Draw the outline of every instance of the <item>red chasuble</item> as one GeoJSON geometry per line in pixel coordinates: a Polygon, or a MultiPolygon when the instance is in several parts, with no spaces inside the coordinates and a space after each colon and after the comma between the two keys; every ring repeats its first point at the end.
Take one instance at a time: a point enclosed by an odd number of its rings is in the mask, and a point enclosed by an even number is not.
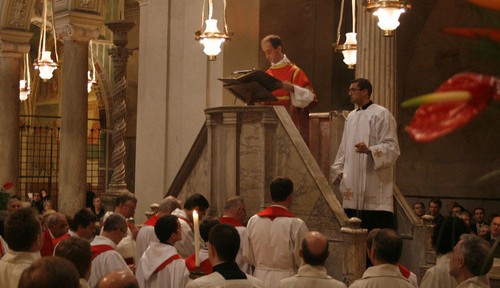
{"type": "MultiPolygon", "coordinates": [[[[316,94],[314,101],[310,103],[308,107],[304,108],[300,108],[294,107],[291,103],[290,92],[284,88],[273,91],[273,94],[279,101],[260,103],[266,105],[280,105],[285,106],[295,125],[301,134],[307,145],[309,142],[309,109],[313,108],[317,103],[317,99],[316,94]]],[[[282,81],[288,81],[295,85],[306,88],[314,93],[311,82],[302,70],[297,66],[293,64],[284,64],[273,66],[268,69],[266,73],[282,81]]]]}
{"type": "Polygon", "coordinates": [[[152,226],[154,227],[159,218],[157,214],[155,214],[146,221],[144,223],[145,226],[152,226]]]}
{"type": "MultiPolygon", "coordinates": [[[[208,258],[200,262],[200,268],[199,266],[200,271],[207,275],[211,274],[213,270],[213,266],[208,258]]],[[[195,271],[195,254],[192,254],[185,259],[186,268],[191,272],[195,271]]]]}
{"type": "Polygon", "coordinates": [[[296,216],[288,210],[282,207],[276,206],[271,206],[267,208],[256,214],[259,215],[257,216],[271,218],[269,219],[273,220],[278,217],[284,217],[295,218],[296,216]]]}
{"type": "Polygon", "coordinates": [[[99,245],[91,246],[91,257],[93,261],[97,256],[98,256],[103,253],[114,249],[112,246],[103,244],[101,245],[99,245]]]}

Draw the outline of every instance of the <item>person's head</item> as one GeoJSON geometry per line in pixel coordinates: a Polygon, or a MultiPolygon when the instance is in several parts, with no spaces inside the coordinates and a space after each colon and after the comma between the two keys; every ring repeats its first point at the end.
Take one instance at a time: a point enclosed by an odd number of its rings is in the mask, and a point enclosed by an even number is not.
{"type": "Polygon", "coordinates": [[[246,207],[243,198],[239,196],[233,196],[228,198],[224,207],[224,216],[232,217],[233,218],[241,222],[243,222],[246,216],[246,207]]]}
{"type": "Polygon", "coordinates": [[[41,197],[46,198],[48,195],[46,190],[45,189],[41,189],[40,191],[41,197]]]}
{"type": "Polygon", "coordinates": [[[35,252],[40,250],[42,246],[42,230],[40,222],[35,211],[30,208],[22,208],[10,213],[5,222],[5,240],[11,250],[21,252],[35,252]]]}
{"type": "Polygon", "coordinates": [[[389,264],[397,264],[401,256],[403,243],[402,238],[394,230],[389,228],[379,230],[373,238],[369,255],[374,265],[389,264]]]}
{"type": "Polygon", "coordinates": [[[474,221],[478,223],[483,223],[484,221],[484,216],[485,212],[483,208],[479,207],[478,207],[473,210],[473,215],[474,221]]]}
{"type": "Polygon", "coordinates": [[[187,198],[184,204],[184,209],[191,221],[192,219],[192,210],[196,210],[199,216],[200,221],[201,220],[205,214],[205,213],[209,206],[209,203],[207,199],[202,195],[198,193],[193,194],[187,198]]]}
{"type": "Polygon", "coordinates": [[[200,229],[200,235],[203,240],[203,241],[208,242],[209,238],[209,234],[211,230],[215,225],[220,224],[220,221],[217,219],[219,218],[211,217],[206,217],[201,221],[199,229],[200,229]]]}
{"type": "Polygon", "coordinates": [[[283,177],[277,177],[272,180],[270,184],[270,190],[271,198],[273,202],[283,202],[289,200],[290,200],[291,196],[293,192],[293,183],[289,178],[283,177]]]}
{"type": "Polygon", "coordinates": [[[7,205],[7,209],[9,214],[13,213],[13,212],[22,208],[22,202],[17,198],[12,198],[8,200],[7,205]]]}
{"type": "Polygon", "coordinates": [[[493,258],[490,254],[490,244],[479,236],[468,234],[462,235],[460,241],[455,246],[451,254],[450,261],[449,273],[460,283],[469,278],[476,276],[482,276],[488,273],[493,264],[493,258]]]}
{"type": "Polygon", "coordinates": [[[283,59],[284,55],[282,42],[281,38],[277,35],[266,35],[261,41],[261,46],[262,50],[264,53],[267,60],[272,64],[273,64],[277,63],[283,59]]]}
{"type": "Polygon", "coordinates": [[[53,209],[52,202],[50,200],[46,200],[43,205],[44,209],[44,211],[54,210],[53,209]]]}
{"type": "Polygon", "coordinates": [[[441,200],[437,198],[434,198],[430,200],[429,205],[429,211],[430,215],[435,217],[436,216],[440,214],[440,210],[442,206],[442,204],[441,200]]]}
{"type": "Polygon", "coordinates": [[[39,192],[33,192],[33,201],[37,202],[41,201],[41,197],[39,192]]]}
{"type": "Polygon", "coordinates": [[[497,216],[493,218],[490,224],[490,231],[491,237],[496,238],[499,236],[500,236],[500,216],[497,216]]]}
{"type": "Polygon", "coordinates": [[[180,203],[179,202],[175,197],[171,196],[166,196],[160,203],[158,209],[158,215],[160,216],[170,214],[176,209],[181,207],[180,203]]]}
{"type": "Polygon", "coordinates": [[[466,226],[470,229],[471,225],[471,217],[469,212],[468,211],[465,211],[457,213],[456,217],[460,218],[465,222],[466,226]]]}
{"type": "Polygon", "coordinates": [[[55,238],[59,237],[67,233],[69,228],[68,222],[66,218],[67,217],[62,214],[58,212],[52,214],[46,219],[47,223],[47,227],[55,238]]]}
{"type": "Polygon", "coordinates": [[[124,192],[117,196],[116,200],[115,201],[115,212],[120,214],[124,216],[125,218],[129,218],[134,216],[137,203],[137,199],[133,193],[129,192],[124,192]]]}
{"type": "Polygon", "coordinates": [[[372,85],[369,80],[362,78],[358,78],[356,79],[355,79],[350,82],[349,93],[351,103],[355,104],[359,106],[362,106],[366,104],[370,101],[370,99],[372,92],[372,85]]]}
{"type": "Polygon", "coordinates": [[[154,227],[155,234],[161,243],[174,245],[178,241],[182,240],[182,228],[177,216],[173,215],[165,215],[160,217],[159,218],[154,227]]]}
{"type": "Polygon", "coordinates": [[[235,261],[235,259],[240,247],[240,237],[238,231],[232,226],[224,224],[218,224],[211,228],[209,235],[209,243],[208,247],[210,260],[214,266],[221,262],[235,261]]]}
{"type": "Polygon", "coordinates": [[[100,197],[95,197],[93,200],[93,204],[94,208],[99,209],[103,208],[102,207],[102,205],[100,197]]]}
{"type": "Polygon", "coordinates": [[[78,271],[70,261],[64,258],[55,256],[50,256],[48,257],[43,257],[35,261],[27,268],[22,272],[19,282],[19,288],[78,288],[80,287],[78,271]]]}
{"type": "Polygon", "coordinates": [[[123,270],[115,271],[106,274],[98,283],[96,288],[140,288],[137,280],[131,272],[123,270]]]}
{"type": "Polygon", "coordinates": [[[104,222],[103,227],[103,231],[102,235],[108,238],[117,244],[127,235],[127,228],[128,228],[126,220],[124,216],[118,213],[114,213],[107,218],[104,222]]]}
{"type": "Polygon", "coordinates": [[[70,222],[70,229],[81,237],[87,239],[91,239],[95,232],[95,224],[98,220],[97,216],[87,208],[83,208],[76,212],[73,218],[70,222]]]}
{"type": "Polygon", "coordinates": [[[306,235],[302,241],[301,246],[300,255],[303,259],[305,264],[313,265],[315,266],[319,265],[323,265],[328,257],[329,253],[329,247],[328,238],[319,232],[313,231],[306,234],[306,235]]]}
{"type": "Polygon", "coordinates": [[[415,202],[413,205],[413,209],[416,216],[419,217],[423,216],[425,213],[425,207],[423,202],[415,202]]]}
{"type": "Polygon", "coordinates": [[[74,264],[79,274],[79,278],[88,279],[90,274],[91,266],[91,247],[89,241],[81,238],[75,237],[69,237],[59,242],[54,251],[54,255],[62,257],[67,259],[74,264]]]}
{"type": "Polygon", "coordinates": [[[489,225],[485,224],[483,224],[478,232],[478,236],[485,237],[486,237],[486,235],[490,232],[490,228],[489,225]]]}
{"type": "Polygon", "coordinates": [[[461,205],[457,204],[456,204],[452,206],[451,210],[450,215],[454,217],[458,217],[458,214],[464,211],[465,210],[461,205]]]}
{"type": "Polygon", "coordinates": [[[432,243],[435,250],[438,255],[443,255],[448,253],[452,251],[454,246],[458,243],[461,235],[464,234],[469,233],[470,231],[463,220],[459,218],[455,217],[448,216],[441,221],[433,228],[432,243]]]}

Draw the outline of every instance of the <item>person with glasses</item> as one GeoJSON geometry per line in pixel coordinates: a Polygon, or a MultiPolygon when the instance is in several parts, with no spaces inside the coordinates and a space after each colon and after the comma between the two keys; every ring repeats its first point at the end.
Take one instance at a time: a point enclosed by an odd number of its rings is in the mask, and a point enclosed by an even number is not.
{"type": "Polygon", "coordinates": [[[125,270],[132,272],[125,261],[117,250],[117,245],[127,234],[127,222],[124,216],[118,213],[116,213],[111,215],[105,220],[102,231],[100,236],[96,236],[91,243],[92,262],[90,275],[88,281],[90,287],[95,287],[99,280],[104,276],[112,271],[125,270]]]}
{"type": "Polygon", "coordinates": [[[340,179],[340,190],[343,196],[343,206],[348,217],[357,217],[362,219],[362,227],[370,230],[374,228],[393,228],[393,167],[400,154],[397,136],[396,121],[387,109],[374,103],[370,98],[372,93],[372,86],[368,79],[359,78],[351,81],[349,91],[350,101],[357,106],[355,110],[349,113],[345,123],[342,139],[335,161],[331,166],[330,179],[332,184],[336,183],[336,179],[340,179]]]}

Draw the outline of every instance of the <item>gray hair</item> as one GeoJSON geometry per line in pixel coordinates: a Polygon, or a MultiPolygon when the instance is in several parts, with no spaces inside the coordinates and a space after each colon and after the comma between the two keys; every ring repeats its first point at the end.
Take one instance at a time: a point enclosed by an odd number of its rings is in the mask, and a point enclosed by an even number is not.
{"type": "Polygon", "coordinates": [[[125,227],[127,227],[127,223],[125,217],[120,214],[116,213],[115,213],[106,218],[103,227],[103,231],[109,232],[113,231],[117,229],[121,229],[125,227]]]}
{"type": "Polygon", "coordinates": [[[467,269],[472,275],[477,276],[481,276],[487,274],[491,268],[493,264],[493,255],[494,254],[490,253],[491,248],[488,242],[482,238],[478,236],[470,234],[463,234],[460,239],[461,239],[459,248],[462,254],[464,260],[464,264],[467,269]]]}
{"type": "Polygon", "coordinates": [[[179,201],[175,197],[171,196],[167,196],[161,201],[159,206],[158,208],[158,212],[162,212],[173,211],[178,208],[181,208],[181,205],[179,201]]]}
{"type": "Polygon", "coordinates": [[[224,211],[234,210],[239,208],[244,202],[243,198],[239,196],[231,196],[233,197],[229,197],[226,202],[224,207],[224,211]]]}

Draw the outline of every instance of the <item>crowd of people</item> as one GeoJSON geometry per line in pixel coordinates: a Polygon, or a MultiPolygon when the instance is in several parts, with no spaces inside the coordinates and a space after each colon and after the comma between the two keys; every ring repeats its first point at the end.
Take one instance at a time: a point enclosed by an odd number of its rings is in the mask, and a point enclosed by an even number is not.
{"type": "MultiPolygon", "coordinates": [[[[130,192],[117,196],[114,211],[106,213],[101,221],[89,207],[79,210],[69,219],[58,211],[47,217],[43,226],[37,208],[22,208],[17,197],[8,202],[8,216],[5,222],[5,239],[0,237],[0,287],[233,287],[347,287],[345,283],[328,275],[325,263],[330,255],[329,238],[317,231],[309,231],[305,222],[289,211],[293,200],[293,183],[290,179],[278,177],[271,182],[269,188],[272,204],[251,217],[245,226],[246,208],[244,200],[237,196],[228,198],[221,217],[206,216],[210,203],[203,195],[196,193],[188,197],[183,204],[173,196],[166,197],[160,202],[157,213],[140,226],[127,220],[135,213],[137,198],[130,192]],[[200,243],[195,239],[194,214],[199,216],[200,243]]],[[[474,234],[459,213],[445,217],[435,224],[432,242],[438,256],[436,265],[427,271],[419,287],[488,287],[486,274],[492,266],[491,245],[484,239],[474,234]]],[[[416,275],[399,263],[404,240],[391,228],[374,228],[368,234],[366,246],[367,255],[373,266],[368,267],[361,279],[355,281],[348,287],[418,287],[416,275]]],[[[494,217],[488,239],[496,239],[500,230],[500,217],[494,217]]]]}

